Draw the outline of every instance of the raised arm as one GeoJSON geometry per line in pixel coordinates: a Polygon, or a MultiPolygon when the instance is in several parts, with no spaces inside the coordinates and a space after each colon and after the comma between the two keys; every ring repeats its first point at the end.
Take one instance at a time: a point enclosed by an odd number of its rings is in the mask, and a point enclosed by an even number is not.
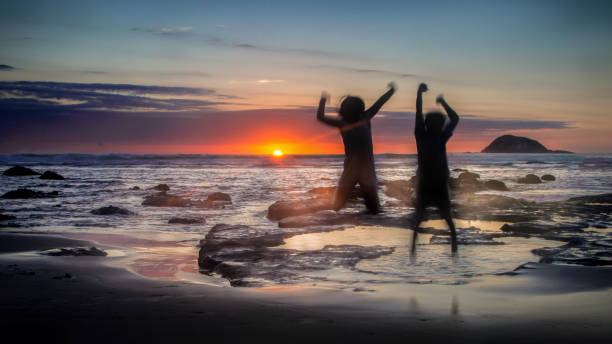
{"type": "Polygon", "coordinates": [[[442,95],[439,95],[436,100],[437,103],[442,105],[446,112],[449,118],[450,122],[451,130],[455,128],[459,120],[459,116],[458,115],[448,104],[445,100],[442,95]]]}
{"type": "Polygon", "coordinates": [[[381,96],[372,106],[365,111],[365,119],[369,120],[375,116],[381,108],[390,98],[394,93],[397,88],[397,86],[394,82],[390,82],[388,85],[389,89],[386,93],[381,96]]]}
{"type": "Polygon", "coordinates": [[[424,119],[422,111],[422,93],[427,92],[429,87],[424,83],[420,83],[417,93],[416,105],[415,128],[415,137],[425,132],[425,126],[424,119]]]}
{"type": "Polygon", "coordinates": [[[318,120],[328,125],[336,127],[341,127],[345,124],[344,123],[343,121],[339,119],[331,118],[325,116],[325,104],[327,101],[329,97],[329,96],[325,91],[323,92],[322,93],[317,112],[317,120],[318,120]]]}

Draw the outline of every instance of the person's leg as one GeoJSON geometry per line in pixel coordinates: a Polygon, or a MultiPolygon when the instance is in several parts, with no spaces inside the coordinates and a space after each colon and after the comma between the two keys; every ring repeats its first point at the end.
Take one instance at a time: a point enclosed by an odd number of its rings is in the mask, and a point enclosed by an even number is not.
{"type": "Polygon", "coordinates": [[[440,194],[438,195],[436,203],[441,215],[445,220],[450,231],[451,239],[451,248],[453,253],[457,253],[457,244],[456,229],[454,223],[452,219],[451,209],[450,198],[449,190],[447,184],[440,190],[440,194]]]}
{"type": "Polygon", "coordinates": [[[339,180],[334,197],[333,206],[333,210],[337,211],[341,209],[344,205],[350,196],[351,191],[358,181],[353,170],[349,166],[345,166],[344,170],[339,180]]]}
{"type": "Polygon", "coordinates": [[[419,227],[424,217],[427,202],[424,196],[417,192],[417,197],[415,211],[413,219],[413,232],[411,246],[411,255],[413,259],[416,254],[416,245],[418,234],[419,227]]]}
{"type": "Polygon", "coordinates": [[[360,174],[359,182],[365,202],[366,207],[371,213],[376,214],[380,212],[380,205],[378,195],[378,190],[376,176],[374,170],[374,166],[369,166],[360,174]]]}
{"type": "Polygon", "coordinates": [[[450,208],[447,211],[443,212],[442,216],[443,216],[447,224],[450,231],[451,237],[451,248],[453,253],[457,252],[457,242],[456,231],[454,223],[452,219],[450,208]]]}

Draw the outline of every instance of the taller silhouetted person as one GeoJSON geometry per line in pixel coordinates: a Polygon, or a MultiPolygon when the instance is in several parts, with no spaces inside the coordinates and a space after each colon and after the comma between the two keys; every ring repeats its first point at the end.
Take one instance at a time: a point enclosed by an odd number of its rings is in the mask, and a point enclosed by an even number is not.
{"type": "Polygon", "coordinates": [[[384,94],[369,108],[365,111],[365,104],[361,98],[353,96],[348,96],[342,101],[339,112],[339,117],[335,118],[325,116],[325,105],[329,97],[326,92],[322,93],[317,113],[317,119],[326,124],[338,128],[343,140],[345,152],[344,169],[339,181],[334,198],[333,205],[335,210],[341,209],[347,200],[354,186],[359,183],[365,200],[365,204],[369,211],[373,213],[381,212],[377,190],[377,182],[375,170],[371,129],[371,120],[394,93],[396,89],[396,84],[392,82],[388,84],[389,90],[384,94]]]}
{"type": "Polygon", "coordinates": [[[432,203],[436,206],[447,223],[451,233],[452,252],[456,252],[457,246],[455,226],[452,219],[449,189],[449,171],[446,150],[446,145],[459,121],[457,113],[447,104],[442,95],[437,96],[436,102],[444,107],[449,119],[449,123],[445,125],[446,116],[439,112],[429,112],[424,119],[422,111],[422,94],[428,90],[427,85],[421,82],[417,92],[415,124],[415,135],[418,153],[417,186],[417,195],[415,217],[415,228],[412,246],[414,252],[417,230],[423,218],[427,206],[432,203]]]}

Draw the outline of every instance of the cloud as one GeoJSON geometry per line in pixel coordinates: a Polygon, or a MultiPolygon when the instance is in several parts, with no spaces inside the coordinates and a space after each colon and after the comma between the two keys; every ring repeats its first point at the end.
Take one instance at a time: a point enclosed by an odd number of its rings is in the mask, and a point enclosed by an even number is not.
{"type": "Polygon", "coordinates": [[[9,65],[4,64],[0,64],[0,71],[10,71],[15,70],[15,67],[13,67],[9,65]]]}
{"type": "Polygon", "coordinates": [[[150,28],[144,28],[134,27],[130,29],[132,31],[149,33],[157,35],[170,36],[180,37],[188,35],[192,33],[193,29],[191,26],[182,26],[180,27],[172,27],[150,28]]]}
{"type": "Polygon", "coordinates": [[[210,89],[126,84],[99,84],[48,82],[21,82],[0,82],[0,107],[3,111],[18,110],[61,112],[68,113],[82,111],[96,111],[100,110],[111,111],[192,111],[207,108],[224,103],[197,99],[171,98],[178,96],[191,96],[214,95],[215,91],[210,89]],[[163,96],[163,98],[152,97],[151,95],[163,96]]]}
{"type": "Polygon", "coordinates": [[[375,69],[356,68],[350,67],[339,66],[331,65],[315,65],[313,66],[309,66],[307,67],[318,69],[336,70],[344,72],[366,74],[377,74],[391,76],[399,78],[422,78],[422,76],[416,74],[395,72],[375,69]]]}
{"type": "Polygon", "coordinates": [[[182,27],[174,28],[170,27],[154,28],[146,28],[132,27],[130,31],[152,34],[160,36],[181,38],[190,36],[206,44],[215,46],[228,48],[247,49],[252,51],[284,53],[315,56],[338,57],[344,56],[344,54],[328,51],[321,50],[300,48],[278,47],[273,46],[257,45],[249,43],[239,43],[227,38],[207,34],[203,34],[193,31],[192,27],[182,27]]]}
{"type": "Polygon", "coordinates": [[[270,84],[285,83],[286,81],[287,80],[277,79],[259,79],[257,80],[230,80],[229,83],[232,84],[246,84],[263,85],[270,84]]]}

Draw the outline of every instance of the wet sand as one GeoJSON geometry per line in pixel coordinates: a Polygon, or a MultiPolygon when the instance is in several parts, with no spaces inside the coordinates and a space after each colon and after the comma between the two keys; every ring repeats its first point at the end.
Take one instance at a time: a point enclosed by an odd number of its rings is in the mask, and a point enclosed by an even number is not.
{"type": "MultiPolygon", "coordinates": [[[[423,341],[429,343],[517,343],[536,342],[569,343],[607,343],[612,333],[612,268],[529,264],[512,274],[482,278],[470,284],[453,286],[405,284],[395,298],[393,289],[382,292],[357,292],[299,287],[253,288],[232,288],[170,280],[150,279],[134,273],[127,267],[111,264],[109,257],[51,257],[28,253],[49,248],[94,245],[107,249],[113,247],[50,235],[2,233],[0,237],[0,286],[0,306],[4,338],[9,342],[41,340],[69,342],[192,342],[196,341],[251,342],[351,342],[355,343],[423,341]]],[[[125,244],[115,236],[113,244],[125,244]]]]}

